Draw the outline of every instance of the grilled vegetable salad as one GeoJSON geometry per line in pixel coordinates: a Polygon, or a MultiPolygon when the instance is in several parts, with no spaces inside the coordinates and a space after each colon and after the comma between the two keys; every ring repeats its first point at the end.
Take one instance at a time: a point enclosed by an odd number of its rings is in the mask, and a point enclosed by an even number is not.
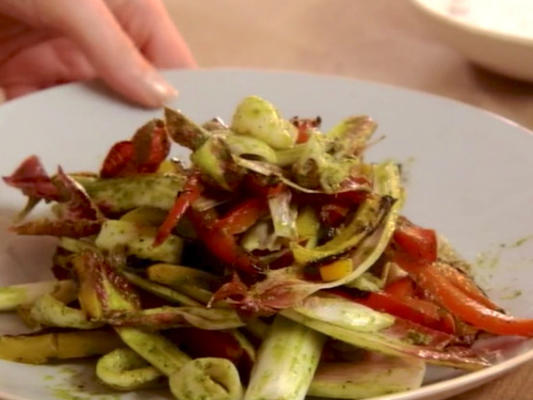
{"type": "Polygon", "coordinates": [[[533,337],[533,320],[514,319],[494,304],[466,273],[465,264],[433,230],[419,227],[400,214],[404,197],[399,166],[392,162],[370,164],[362,158],[377,125],[367,116],[349,117],[324,134],[320,129],[320,118],[285,120],[270,102],[251,95],[238,104],[229,127],[217,118],[200,126],[178,111],[166,108],[163,119],[150,120],[129,139],[116,143],[109,151],[98,174],[67,172],[60,168],[50,177],[36,156],[28,157],[4,182],[25,194],[29,200],[11,230],[21,235],[52,235],[59,240],[51,265],[57,281],[29,283],[0,289],[0,311],[17,311],[25,323],[36,330],[35,334],[0,337],[0,359],[37,364],[82,357],[96,357],[96,374],[102,382],[121,392],[166,385],[177,399],[293,400],[310,395],[331,398],[361,399],[420,387],[427,363],[477,371],[499,360],[499,347],[482,345],[484,340],[502,335],[533,337]],[[168,156],[173,142],[191,149],[190,168],[168,156]],[[50,203],[53,217],[29,220],[27,216],[40,201],[50,203]]]}

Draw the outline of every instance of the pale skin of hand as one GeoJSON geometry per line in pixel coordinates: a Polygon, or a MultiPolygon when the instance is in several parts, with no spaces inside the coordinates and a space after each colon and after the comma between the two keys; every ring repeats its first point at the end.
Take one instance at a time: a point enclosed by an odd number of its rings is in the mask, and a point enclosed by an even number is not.
{"type": "Polygon", "coordinates": [[[190,68],[196,65],[193,57],[184,40],[170,19],[161,0],[0,0],[0,96],[11,99],[41,89],[62,83],[100,78],[114,90],[133,102],[149,107],[158,107],[177,94],[176,90],[161,77],[156,68],[190,68]]]}

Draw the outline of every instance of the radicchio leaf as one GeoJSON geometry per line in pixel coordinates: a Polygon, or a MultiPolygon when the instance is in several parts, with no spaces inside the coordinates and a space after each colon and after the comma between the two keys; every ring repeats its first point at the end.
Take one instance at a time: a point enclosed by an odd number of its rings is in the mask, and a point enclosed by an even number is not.
{"type": "Polygon", "coordinates": [[[139,312],[130,312],[113,314],[107,319],[110,324],[116,326],[125,326],[138,327],[150,330],[159,330],[180,327],[195,327],[208,330],[223,330],[241,327],[245,324],[239,317],[235,311],[231,309],[196,307],[176,307],[164,306],[158,308],[146,309],[139,312]]]}
{"type": "Polygon", "coordinates": [[[31,235],[67,235],[73,237],[79,237],[93,234],[98,232],[102,217],[97,207],[92,201],[82,186],[69,176],[59,166],[57,175],[52,178],[49,177],[38,157],[32,156],[24,160],[11,176],[3,178],[6,183],[21,190],[25,195],[29,196],[28,203],[17,219],[20,219],[29,213],[34,206],[42,199],[60,203],[61,216],[59,220],[41,219],[12,227],[12,230],[20,234],[31,235]]]}
{"type": "Polygon", "coordinates": [[[58,172],[54,180],[58,189],[60,195],[61,201],[64,205],[65,214],[62,218],[69,220],[77,220],[81,219],[92,220],[100,220],[102,217],[98,207],[93,202],[83,187],[68,175],[64,173],[63,169],[59,166],[58,172]]]}
{"type": "Polygon", "coordinates": [[[16,170],[9,177],[2,177],[5,183],[20,190],[27,196],[35,198],[41,198],[50,201],[59,199],[59,194],[57,188],[53,183],[51,179],[46,172],[42,164],[37,156],[33,155],[24,160],[16,170]]]}
{"type": "Polygon", "coordinates": [[[21,235],[36,235],[59,236],[65,236],[73,238],[79,238],[92,235],[99,233],[101,226],[101,222],[97,221],[84,219],[72,220],[60,220],[40,219],[13,226],[10,229],[14,232],[21,235]]]}
{"type": "Polygon", "coordinates": [[[93,318],[98,319],[111,315],[116,312],[131,312],[140,309],[140,299],[129,281],[123,276],[115,271],[108,260],[107,260],[97,251],[86,250],[73,257],[73,264],[80,283],[79,299],[81,307],[87,314],[93,318]]]}

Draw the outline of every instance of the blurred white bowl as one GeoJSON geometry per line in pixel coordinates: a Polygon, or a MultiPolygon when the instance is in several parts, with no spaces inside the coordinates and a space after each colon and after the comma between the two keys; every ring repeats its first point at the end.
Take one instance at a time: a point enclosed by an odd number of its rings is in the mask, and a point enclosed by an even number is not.
{"type": "Polygon", "coordinates": [[[533,1],[529,0],[410,0],[416,8],[431,23],[435,31],[445,42],[454,47],[472,61],[493,71],[518,79],[533,81],[533,1]]]}

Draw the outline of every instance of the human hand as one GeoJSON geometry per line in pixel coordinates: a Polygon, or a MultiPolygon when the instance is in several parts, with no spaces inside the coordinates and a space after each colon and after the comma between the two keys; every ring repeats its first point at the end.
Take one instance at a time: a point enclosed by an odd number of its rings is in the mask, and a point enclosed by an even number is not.
{"type": "Polygon", "coordinates": [[[40,89],[67,82],[92,79],[99,76],[112,88],[130,100],[149,107],[157,107],[178,93],[158,73],[156,68],[195,67],[195,61],[186,44],[167,14],[161,0],[0,0],[0,96],[10,99],[40,89]]]}

